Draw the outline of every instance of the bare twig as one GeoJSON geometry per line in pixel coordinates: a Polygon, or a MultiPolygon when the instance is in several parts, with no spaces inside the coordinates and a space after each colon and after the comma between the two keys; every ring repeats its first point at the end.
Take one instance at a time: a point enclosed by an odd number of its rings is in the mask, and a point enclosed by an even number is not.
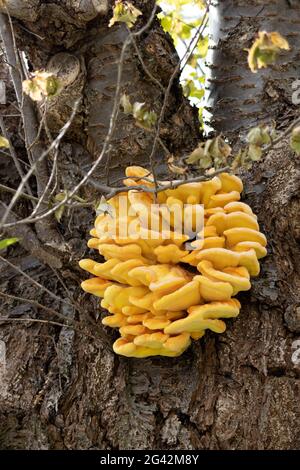
{"type": "Polygon", "coordinates": [[[159,118],[157,123],[156,130],[151,152],[149,158],[150,163],[156,189],[158,189],[158,185],[155,173],[155,169],[154,158],[160,133],[162,122],[163,121],[171,90],[174,81],[183,63],[182,69],[185,67],[196,46],[198,41],[202,35],[204,29],[207,23],[208,19],[207,15],[209,6],[208,6],[202,19],[201,23],[197,29],[194,36],[191,41],[182,59],[178,63],[173,72],[170,78],[165,94],[164,99],[159,118]]]}
{"type": "Polygon", "coordinates": [[[32,305],[39,309],[41,309],[59,318],[65,322],[69,322],[69,324],[56,322],[55,321],[38,319],[26,319],[0,318],[0,321],[6,322],[13,321],[29,321],[34,322],[45,323],[71,328],[76,331],[94,340],[98,340],[100,339],[91,334],[86,332],[81,325],[80,322],[74,320],[62,314],[51,308],[47,307],[32,299],[29,299],[9,294],[0,291],[0,296],[9,299],[18,301],[23,303],[27,303],[32,305]]]}
{"type": "MultiPolygon", "coordinates": [[[[125,55],[127,48],[131,43],[133,39],[140,36],[149,28],[153,21],[157,10],[156,2],[148,20],[144,26],[139,30],[133,33],[129,32],[129,33],[122,47],[118,67],[117,83],[116,87],[113,110],[110,121],[109,129],[100,155],[93,166],[89,171],[86,177],[84,177],[82,181],[86,182],[89,176],[91,176],[102,160],[102,159],[109,149],[109,143],[112,136],[114,132],[119,112],[120,102],[121,82],[125,55]]],[[[105,173],[107,184],[108,184],[110,160],[110,153],[108,153],[105,168],[105,173]]]]}
{"type": "MultiPolygon", "coordinates": [[[[70,202],[66,204],[67,207],[73,209],[71,208],[86,207],[91,207],[95,204],[95,200],[90,202],[70,202]]],[[[25,199],[31,200],[35,202],[39,203],[40,199],[34,196],[29,196],[28,194],[24,193],[20,193],[19,197],[25,199]]],[[[12,194],[16,194],[17,190],[13,188],[4,185],[0,183],[0,190],[11,193],[12,194]]],[[[50,202],[51,201],[43,201],[49,206],[50,202]]],[[[55,170],[56,172],[56,167],[55,170]]]]}
{"type": "MultiPolygon", "coordinates": [[[[38,213],[38,211],[42,205],[43,204],[45,203],[45,198],[49,195],[50,187],[51,189],[52,182],[55,176],[57,167],[58,149],[57,149],[54,156],[52,169],[50,175],[48,182],[44,190],[39,199],[38,203],[30,216],[33,217],[38,213]]],[[[46,202],[47,206],[50,202],[46,202]]]]}
{"type": "MultiPolygon", "coordinates": [[[[37,202],[39,202],[39,199],[36,197],[22,192],[21,194],[20,192],[20,197],[26,199],[27,199],[36,203],[37,202]]],[[[11,194],[15,194],[16,192],[16,190],[10,187],[6,186],[2,184],[0,184],[0,190],[2,190],[11,193],[11,194]]]]}
{"type": "MultiPolygon", "coordinates": [[[[216,170],[213,174],[207,175],[201,175],[196,177],[190,178],[183,180],[177,180],[170,182],[159,182],[157,188],[143,185],[131,186],[124,186],[117,188],[110,187],[102,184],[92,179],[89,180],[89,183],[97,189],[102,192],[107,193],[107,198],[110,198],[121,192],[127,192],[131,190],[141,191],[153,194],[170,189],[174,189],[182,185],[189,183],[207,181],[221,173],[231,170],[229,166],[216,170]]],[[[153,179],[149,181],[153,183],[153,179]]],[[[141,179],[145,179],[144,177],[141,179]]]]}
{"type": "Polygon", "coordinates": [[[28,303],[53,315],[65,321],[67,321],[76,326],[80,325],[80,323],[62,314],[51,308],[45,306],[39,303],[38,301],[17,296],[10,294],[5,293],[1,291],[0,292],[0,296],[10,299],[20,301],[26,303],[28,303]]]}
{"type": "MultiPolygon", "coordinates": [[[[16,193],[7,208],[0,223],[0,229],[7,219],[9,213],[12,209],[18,198],[18,191],[22,192],[24,186],[27,182],[29,178],[28,174],[34,173],[37,181],[37,191],[39,196],[44,196],[48,181],[48,171],[47,164],[45,157],[49,152],[50,146],[48,150],[44,150],[44,148],[38,141],[38,122],[35,110],[34,104],[30,98],[23,94],[23,88],[22,84],[23,76],[22,63],[20,63],[19,54],[16,44],[12,22],[8,10],[6,15],[0,14],[0,31],[2,38],[7,59],[11,65],[10,70],[14,87],[22,117],[25,139],[25,144],[28,156],[32,166],[25,177],[22,180],[16,193]]],[[[60,246],[61,239],[52,220],[46,224],[37,224],[36,229],[41,239],[46,242],[53,245],[60,246]]]]}
{"type": "MultiPolygon", "coordinates": [[[[29,170],[26,175],[21,182],[4,215],[2,218],[0,225],[0,229],[3,227],[10,211],[11,211],[18,199],[24,187],[25,183],[29,180],[30,176],[34,173],[38,164],[46,158],[46,156],[54,150],[56,151],[59,147],[61,141],[66,133],[70,127],[73,120],[76,114],[80,101],[81,100],[77,100],[75,104],[71,115],[67,123],[63,127],[57,137],[53,141],[48,148],[48,149],[43,152],[34,163],[29,170]]],[[[47,216],[54,212],[56,209],[49,214],[47,212],[47,216]]]]}
{"type": "MultiPolygon", "coordinates": [[[[127,192],[131,190],[140,191],[148,193],[155,194],[168,189],[174,189],[184,184],[196,182],[206,181],[219,174],[230,170],[230,167],[227,166],[217,170],[213,174],[207,175],[203,175],[196,177],[183,180],[177,180],[163,184],[160,182],[157,187],[150,187],[143,185],[132,186],[112,187],[99,183],[96,181],[89,178],[87,182],[104,194],[106,194],[107,198],[111,198],[118,194],[122,192],[127,192]]],[[[8,223],[3,226],[3,228],[11,227],[22,224],[34,223],[47,217],[52,213],[59,207],[64,204],[63,201],[47,212],[34,219],[28,218],[18,221],[15,223],[8,223]]],[[[79,203],[78,206],[92,206],[94,203],[79,203]]],[[[74,204],[70,207],[76,207],[76,204],[74,204]]],[[[67,197],[64,199],[68,199],[67,197]]]]}
{"type": "Polygon", "coordinates": [[[0,255],[0,259],[1,261],[9,266],[23,276],[31,283],[48,294],[48,295],[56,300],[65,304],[72,307],[72,305],[67,301],[61,298],[52,292],[27,274],[20,268],[12,263],[8,260],[0,255]]]}
{"type": "Polygon", "coordinates": [[[272,141],[270,144],[263,148],[263,154],[265,154],[269,152],[272,149],[286,137],[291,133],[294,128],[300,124],[300,117],[297,117],[279,136],[272,140],[272,141]]]}
{"type": "MultiPolygon", "coordinates": [[[[50,320],[46,320],[29,318],[0,318],[0,322],[5,323],[15,322],[16,323],[20,322],[29,323],[39,323],[62,327],[71,329],[84,336],[89,338],[98,343],[100,343],[99,345],[106,348],[109,352],[113,352],[110,342],[105,338],[104,340],[103,336],[97,337],[81,329],[76,327],[73,325],[69,325],[62,323],[50,320]]],[[[27,299],[23,299],[24,301],[27,299]]]]}
{"type": "MultiPolygon", "coordinates": [[[[20,164],[14,148],[5,126],[4,121],[2,116],[0,114],[0,125],[2,133],[3,136],[8,140],[9,144],[9,150],[21,180],[24,178],[24,174],[22,168],[20,164]]],[[[33,197],[32,192],[28,182],[27,182],[25,187],[29,195],[33,197]]]]}
{"type": "Polygon", "coordinates": [[[133,37],[132,41],[136,52],[143,69],[146,74],[159,89],[164,93],[165,91],[165,89],[158,79],[157,80],[149,70],[143,60],[141,53],[139,49],[136,41],[134,37],[133,37]]]}
{"type": "MultiPolygon", "coordinates": [[[[29,318],[11,318],[9,317],[5,318],[1,318],[0,316],[0,322],[5,322],[3,323],[10,322],[33,322],[49,324],[51,325],[65,327],[74,329],[74,326],[73,326],[58,322],[49,320],[45,320],[29,318]]],[[[25,300],[27,299],[22,299],[25,300]]],[[[1,296],[1,292],[0,294],[1,296]]]]}
{"type": "MultiPolygon", "coordinates": [[[[38,238],[34,232],[29,226],[23,225],[18,225],[17,222],[19,221],[17,216],[11,211],[10,211],[8,219],[13,226],[13,228],[6,228],[5,232],[8,236],[15,237],[19,238],[21,245],[29,252],[43,263],[56,268],[60,268],[62,264],[61,260],[43,247],[40,242],[38,238]]],[[[8,207],[0,200],[0,216],[8,207]]]]}

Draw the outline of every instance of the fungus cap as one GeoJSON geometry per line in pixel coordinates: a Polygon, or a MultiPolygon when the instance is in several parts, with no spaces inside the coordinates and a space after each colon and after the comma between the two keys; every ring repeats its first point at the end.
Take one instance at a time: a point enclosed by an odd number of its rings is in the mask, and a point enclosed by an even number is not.
{"type": "MultiPolygon", "coordinates": [[[[155,201],[154,193],[139,191],[139,185],[154,189],[154,177],[149,171],[141,167],[133,166],[126,169],[125,185],[134,187],[109,199],[108,203],[111,207],[113,216],[109,213],[97,216],[87,246],[97,251],[106,261],[86,259],[80,261],[81,268],[92,274],[92,278],[82,282],[82,289],[102,299],[99,305],[110,313],[102,319],[103,325],[119,330],[120,338],[112,345],[115,353],[128,357],[142,358],[156,356],[176,357],[183,353],[193,341],[200,339],[208,329],[220,334],[226,330],[225,319],[237,317],[241,306],[234,297],[238,292],[250,290],[250,276],[259,275],[259,259],[266,255],[266,237],[260,232],[256,217],[248,205],[239,200],[244,186],[238,177],[223,172],[209,181],[185,183],[173,189],[166,189],[157,193],[157,200],[161,207],[152,215],[152,205],[155,201]],[[204,227],[197,227],[200,214],[204,223],[204,227]],[[115,222],[115,236],[111,232],[111,224],[115,222]],[[123,196],[126,203],[125,214],[123,208],[123,196]],[[189,225],[190,233],[184,230],[189,225]],[[155,223],[149,226],[149,220],[155,223]]],[[[158,182],[163,187],[168,182],[158,182]]]]}

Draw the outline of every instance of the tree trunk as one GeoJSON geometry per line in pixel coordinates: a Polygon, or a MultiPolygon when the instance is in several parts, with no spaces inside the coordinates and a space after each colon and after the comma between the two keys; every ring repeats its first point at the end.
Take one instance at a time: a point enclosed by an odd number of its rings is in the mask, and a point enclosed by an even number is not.
{"type": "Polygon", "coordinates": [[[214,2],[210,16],[210,26],[211,44],[208,56],[208,78],[207,111],[213,115],[210,123],[217,131],[226,133],[228,137],[236,137],[239,131],[244,131],[262,122],[289,120],[296,109],[292,101],[293,90],[292,83],[299,79],[300,67],[299,55],[300,41],[300,5],[298,1],[276,0],[224,0],[214,2]],[[279,32],[287,39],[290,45],[290,52],[281,55],[273,66],[261,70],[257,73],[250,73],[247,63],[247,49],[251,47],[257,35],[258,31],[279,32]]]}
{"type": "MultiPolygon", "coordinates": [[[[268,238],[269,255],[262,264],[262,272],[249,293],[241,295],[242,310],[238,318],[228,322],[227,331],[222,335],[207,333],[201,341],[194,342],[187,352],[177,358],[126,359],[112,353],[113,334],[104,330],[98,320],[100,305],[89,296],[83,294],[78,286],[83,274],[77,267],[78,260],[83,257],[93,214],[86,209],[77,210],[58,227],[69,249],[64,258],[63,268],[55,273],[34,256],[15,247],[9,251],[9,260],[66,301],[71,298],[75,308],[54,299],[3,263],[1,289],[11,295],[29,297],[85,325],[82,333],[71,328],[27,322],[22,323],[22,318],[57,319],[35,306],[8,299],[2,309],[21,322],[7,323],[0,329],[7,353],[6,369],[2,366],[0,438],[2,448],[53,449],[288,449],[300,447],[299,420],[300,366],[292,362],[293,343],[300,333],[298,242],[300,237],[299,204],[299,171],[296,159],[286,143],[283,150],[272,152],[250,172],[244,174],[246,199],[257,213],[262,229],[268,238]]],[[[18,42],[27,53],[33,69],[42,68],[57,52],[67,52],[80,59],[81,69],[73,85],[72,103],[81,92],[83,97],[81,110],[61,148],[59,158],[60,172],[59,179],[60,189],[69,189],[80,176],[78,168],[89,166],[100,150],[108,128],[116,83],[116,61],[127,33],[123,27],[107,28],[111,10],[101,17],[81,16],[70,1],[58,2],[39,2],[30,11],[30,20],[25,11],[14,22],[18,42]],[[42,42],[37,35],[47,36],[42,42]]],[[[160,136],[170,152],[180,156],[195,146],[199,138],[195,113],[182,96],[177,77],[172,88],[160,136]]],[[[135,126],[130,117],[120,114],[113,140],[112,159],[113,175],[118,176],[122,165],[148,162],[153,136],[135,126]]],[[[146,66],[165,88],[178,60],[171,42],[155,21],[137,42],[146,66]]],[[[161,90],[151,81],[131,47],[126,58],[122,88],[136,101],[146,101],[159,113],[163,97],[161,90]]],[[[224,123],[219,105],[214,103],[217,131],[231,131],[234,137],[241,129],[261,119],[259,108],[250,123],[246,110],[239,122],[240,106],[230,107],[224,123]],[[232,128],[226,127],[227,120],[240,123],[232,128]]],[[[244,38],[233,45],[223,38],[220,44],[221,59],[215,67],[224,67],[224,57],[242,56],[250,38],[244,38]]],[[[59,112],[50,109],[49,124],[54,134],[71,110],[62,105],[59,112]]],[[[233,22],[230,37],[241,38],[247,27],[247,12],[243,11],[240,23],[233,22]]],[[[148,19],[154,3],[140,0],[134,3],[144,12],[138,28],[148,19]]],[[[229,102],[233,93],[215,80],[213,90],[229,102]]],[[[251,80],[251,74],[245,62],[239,62],[239,70],[251,80]]],[[[162,148],[158,148],[156,158],[162,163],[166,157],[162,148]]],[[[248,98],[246,86],[237,96],[242,102],[248,98]]],[[[281,98],[275,109],[288,109],[281,98]]],[[[279,119],[280,114],[270,107],[270,116],[279,119]]],[[[267,101],[270,97],[262,87],[260,92],[267,101]]],[[[83,194],[93,195],[92,188],[86,187],[83,194]]],[[[281,1],[263,2],[278,7],[281,1]]],[[[261,1],[250,2],[261,7],[261,1]]],[[[22,146],[16,136],[16,146],[22,146]]],[[[258,84],[260,73],[254,77],[258,84]]],[[[102,165],[97,177],[104,171],[102,165]]]]}

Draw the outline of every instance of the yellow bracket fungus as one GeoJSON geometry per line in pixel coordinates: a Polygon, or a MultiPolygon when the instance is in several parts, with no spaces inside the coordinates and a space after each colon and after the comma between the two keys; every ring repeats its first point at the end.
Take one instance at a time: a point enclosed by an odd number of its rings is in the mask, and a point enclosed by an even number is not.
{"type": "MultiPolygon", "coordinates": [[[[103,325],[119,330],[120,338],[113,343],[114,353],[129,357],[143,358],[157,355],[171,357],[179,356],[187,349],[193,340],[198,340],[209,330],[222,334],[226,328],[224,319],[237,317],[241,304],[234,297],[240,292],[251,289],[250,276],[258,276],[260,268],[258,260],[267,255],[266,238],[259,230],[257,219],[248,205],[240,201],[243,184],[238,177],[224,172],[208,181],[187,183],[176,188],[163,190],[155,198],[153,194],[133,189],[119,194],[107,201],[114,211],[114,218],[108,213],[98,215],[87,246],[102,255],[98,260],[84,259],[80,261],[81,268],[94,276],[81,283],[83,290],[101,298],[101,307],[109,313],[102,320],[103,325]],[[197,216],[203,214],[204,225],[196,235],[186,234],[184,229],[187,219],[194,232],[197,226],[197,216]],[[159,203],[159,210],[152,213],[152,205],[159,203]],[[111,234],[111,221],[115,222],[116,232],[111,234]],[[132,223],[134,228],[129,234],[126,230],[132,223]],[[122,212],[122,196],[127,204],[122,212]]],[[[147,188],[154,188],[154,179],[149,171],[137,166],[127,167],[124,184],[133,188],[141,185],[147,188]]],[[[161,187],[168,183],[160,182],[161,187]]]]}

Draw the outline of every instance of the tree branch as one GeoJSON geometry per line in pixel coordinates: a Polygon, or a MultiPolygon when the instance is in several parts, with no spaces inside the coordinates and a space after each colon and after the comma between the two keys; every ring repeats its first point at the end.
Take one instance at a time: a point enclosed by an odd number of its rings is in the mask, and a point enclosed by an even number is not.
{"type": "MultiPolygon", "coordinates": [[[[23,225],[18,225],[17,222],[19,221],[16,215],[11,211],[10,212],[8,218],[13,228],[6,228],[5,231],[6,234],[11,237],[16,237],[20,239],[20,244],[29,252],[36,258],[40,260],[44,264],[48,265],[54,268],[62,268],[62,263],[60,259],[44,249],[41,245],[40,241],[30,227],[23,225]]],[[[8,207],[4,203],[0,201],[0,217],[8,207]]]]}
{"type": "MultiPolygon", "coordinates": [[[[12,23],[9,15],[0,14],[0,31],[7,59],[10,66],[10,71],[16,95],[19,108],[21,112],[24,130],[26,148],[28,153],[28,157],[32,159],[32,163],[35,164],[34,168],[37,184],[38,196],[43,195],[48,182],[48,172],[46,160],[38,158],[43,152],[42,144],[36,142],[39,127],[33,103],[29,97],[23,94],[22,85],[22,68],[18,57],[12,23]]],[[[50,223],[38,225],[37,230],[40,235],[42,240],[52,245],[59,245],[59,235],[52,221],[50,223]]],[[[6,220],[10,211],[14,205],[13,198],[4,214],[2,222],[6,220]]],[[[24,177],[21,182],[22,190],[25,184],[27,184],[28,178],[24,177]]]]}

